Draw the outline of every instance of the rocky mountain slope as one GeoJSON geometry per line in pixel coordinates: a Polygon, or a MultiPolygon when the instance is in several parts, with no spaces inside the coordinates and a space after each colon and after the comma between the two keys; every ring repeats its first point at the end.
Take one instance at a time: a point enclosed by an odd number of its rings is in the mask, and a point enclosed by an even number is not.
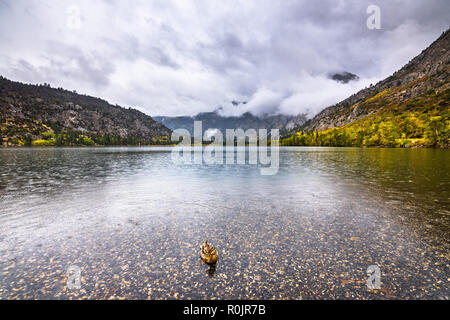
{"type": "Polygon", "coordinates": [[[386,79],[369,88],[364,89],[341,102],[324,110],[300,128],[292,131],[282,139],[281,145],[312,146],[376,146],[399,147],[423,147],[450,148],[450,86],[449,82],[450,32],[446,31],[430,46],[401,69],[386,79]]]}
{"type": "Polygon", "coordinates": [[[415,99],[431,90],[438,94],[445,91],[449,88],[449,79],[450,33],[447,29],[438,39],[419,55],[413,59],[401,69],[386,79],[369,88],[364,89],[346,99],[341,102],[322,111],[306,124],[303,129],[308,130],[319,131],[342,126],[375,113],[386,107],[411,102],[415,99]]]}
{"type": "Polygon", "coordinates": [[[165,143],[172,132],[163,125],[155,121],[149,116],[137,110],[110,104],[104,100],[61,89],[51,88],[48,84],[40,85],[29,85],[11,81],[0,76],[0,137],[4,145],[21,145],[26,144],[49,145],[97,144],[101,145],[122,144],[142,144],[165,143]]]}

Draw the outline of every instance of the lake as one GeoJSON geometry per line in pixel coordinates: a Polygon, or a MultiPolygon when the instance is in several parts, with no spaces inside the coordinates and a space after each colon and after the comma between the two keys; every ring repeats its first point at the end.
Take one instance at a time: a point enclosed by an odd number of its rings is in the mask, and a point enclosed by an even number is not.
{"type": "Polygon", "coordinates": [[[258,165],[206,165],[173,163],[170,147],[106,147],[98,148],[0,148],[0,299],[325,299],[449,299],[450,172],[450,154],[449,150],[366,148],[280,148],[280,166],[277,175],[261,175],[258,165]],[[221,258],[214,269],[202,264],[199,256],[202,240],[207,240],[217,248],[221,258]],[[377,266],[381,273],[381,288],[369,291],[366,284],[368,266],[377,266]],[[81,274],[81,289],[67,287],[69,265],[79,267],[81,274]]]}

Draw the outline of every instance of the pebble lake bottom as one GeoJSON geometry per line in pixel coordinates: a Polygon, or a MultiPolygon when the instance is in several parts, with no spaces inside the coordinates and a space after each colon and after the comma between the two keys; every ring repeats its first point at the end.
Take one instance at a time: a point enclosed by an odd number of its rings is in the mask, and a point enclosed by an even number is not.
{"type": "Polygon", "coordinates": [[[280,166],[277,175],[262,176],[257,165],[185,165],[172,163],[170,148],[157,147],[119,148],[6,148],[0,151],[0,299],[449,299],[449,214],[450,202],[449,151],[426,149],[280,148],[280,166]],[[199,256],[201,243],[206,239],[218,250],[220,257],[215,269],[202,264],[199,256]],[[382,273],[380,290],[367,290],[367,267],[377,265],[382,273]],[[68,289],[68,269],[71,265],[79,267],[81,279],[79,289],[68,289]]]}

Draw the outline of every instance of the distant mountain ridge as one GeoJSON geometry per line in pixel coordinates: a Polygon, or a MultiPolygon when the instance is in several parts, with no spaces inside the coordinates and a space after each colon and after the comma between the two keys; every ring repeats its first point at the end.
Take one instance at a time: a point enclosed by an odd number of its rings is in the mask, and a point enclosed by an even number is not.
{"type": "MultiPolygon", "coordinates": [[[[282,114],[261,116],[256,116],[248,112],[245,113],[240,116],[223,116],[218,111],[208,112],[200,113],[194,116],[186,116],[172,117],[158,116],[153,118],[172,130],[181,129],[186,129],[193,135],[193,131],[194,121],[202,121],[203,130],[212,129],[219,129],[224,136],[227,129],[241,129],[246,130],[251,128],[256,129],[280,129],[280,132],[284,132],[290,129],[303,125],[307,120],[306,115],[291,116],[282,114]]],[[[231,102],[236,106],[238,102],[231,102]]]]}
{"type": "MultiPolygon", "coordinates": [[[[192,116],[154,116],[155,120],[162,123],[170,129],[175,130],[180,128],[187,129],[192,135],[194,121],[202,121],[203,127],[206,131],[208,128],[220,130],[224,135],[226,129],[235,129],[240,128],[246,130],[251,128],[258,129],[279,129],[282,134],[303,126],[308,120],[305,114],[292,115],[280,114],[275,114],[255,115],[250,112],[246,112],[238,116],[226,116],[221,114],[221,107],[216,110],[211,112],[205,112],[192,116]]],[[[351,81],[358,81],[359,77],[352,73],[344,71],[328,75],[330,79],[340,83],[345,84],[351,81]]],[[[231,105],[237,108],[242,105],[246,105],[248,101],[231,101],[231,105]]]]}
{"type": "Polygon", "coordinates": [[[169,139],[171,131],[151,117],[137,110],[110,104],[105,100],[65,90],[52,88],[48,84],[40,85],[31,85],[15,82],[0,76],[0,138],[4,145],[12,145],[29,144],[36,140],[42,145],[63,144],[61,145],[92,144],[108,145],[117,144],[141,144],[166,143],[169,139]]]}

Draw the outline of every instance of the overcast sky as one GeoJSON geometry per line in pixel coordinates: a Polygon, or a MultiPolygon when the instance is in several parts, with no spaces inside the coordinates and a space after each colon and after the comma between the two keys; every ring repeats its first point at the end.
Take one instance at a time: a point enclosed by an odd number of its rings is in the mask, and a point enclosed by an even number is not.
{"type": "Polygon", "coordinates": [[[248,111],[258,114],[265,113],[308,114],[313,115],[323,108],[340,101],[355,92],[390,75],[427,47],[450,25],[450,0],[401,0],[369,1],[361,0],[233,1],[227,0],[183,1],[139,1],[110,0],[106,1],[0,0],[0,74],[10,79],[30,83],[49,83],[54,87],[62,87],[106,99],[111,103],[136,108],[151,115],[190,115],[223,107],[224,114],[236,114],[248,111]],[[370,15],[365,11],[370,4],[377,4],[381,10],[381,30],[369,30],[365,22],[370,15]],[[347,84],[341,84],[329,79],[329,73],[347,71],[357,74],[361,80],[347,84]],[[234,100],[249,102],[236,108],[230,103],[234,100]]]}

